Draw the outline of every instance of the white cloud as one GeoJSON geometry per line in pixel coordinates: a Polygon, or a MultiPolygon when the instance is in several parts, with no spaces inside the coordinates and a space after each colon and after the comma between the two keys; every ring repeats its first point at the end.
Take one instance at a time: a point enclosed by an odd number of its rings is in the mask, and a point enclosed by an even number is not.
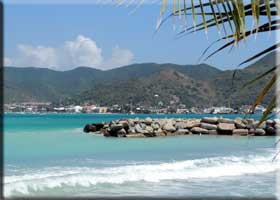
{"type": "Polygon", "coordinates": [[[130,50],[126,49],[122,49],[118,47],[120,46],[116,46],[116,47],[112,49],[112,55],[110,59],[102,64],[103,67],[104,65],[104,69],[109,69],[126,65],[131,64],[134,58],[134,55],[130,50]]]}
{"type": "Polygon", "coordinates": [[[84,66],[102,69],[107,69],[117,67],[124,65],[130,64],[134,58],[133,54],[130,50],[126,49],[122,49],[117,46],[112,49],[112,56],[108,59],[104,61],[102,54],[102,49],[97,46],[96,42],[92,39],[83,35],[79,35],[75,40],[71,41],[66,41],[62,46],[58,47],[34,46],[25,44],[21,44],[17,45],[16,53],[14,58],[5,58],[5,65],[11,65],[19,67],[41,67],[54,69],[59,70],[67,70],[75,68],[79,66],[84,66]]]}
{"type": "Polygon", "coordinates": [[[66,41],[63,47],[63,49],[61,49],[60,55],[62,59],[60,65],[65,66],[69,66],[73,67],[82,66],[96,67],[100,65],[102,63],[103,59],[102,55],[102,51],[99,47],[98,49],[96,42],[89,38],[79,35],[75,41],[66,41]]]}
{"type": "Polygon", "coordinates": [[[13,63],[11,59],[7,57],[4,57],[4,66],[9,66],[13,65],[13,63]]]}
{"type": "Polygon", "coordinates": [[[17,46],[17,52],[16,57],[12,60],[14,60],[14,65],[16,66],[41,67],[51,67],[49,68],[55,67],[58,63],[58,54],[57,56],[58,50],[56,49],[51,47],[37,46],[35,47],[30,45],[20,44],[18,45],[17,46]]]}

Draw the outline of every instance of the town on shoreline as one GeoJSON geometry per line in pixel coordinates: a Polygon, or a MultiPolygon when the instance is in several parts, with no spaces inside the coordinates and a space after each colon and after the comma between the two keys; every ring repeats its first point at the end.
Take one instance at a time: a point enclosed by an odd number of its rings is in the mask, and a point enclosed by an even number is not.
{"type": "MultiPolygon", "coordinates": [[[[194,107],[188,108],[185,106],[159,106],[143,106],[121,105],[116,104],[110,106],[88,105],[65,105],[59,104],[59,105],[47,102],[26,102],[22,103],[14,103],[4,104],[4,112],[7,113],[103,113],[107,113],[138,114],[245,114],[249,113],[251,105],[244,105],[237,108],[233,108],[224,106],[194,107]]],[[[261,114],[265,111],[265,107],[259,104],[251,114],[261,114]]],[[[280,113],[280,109],[275,108],[273,111],[274,115],[280,113]]]]}

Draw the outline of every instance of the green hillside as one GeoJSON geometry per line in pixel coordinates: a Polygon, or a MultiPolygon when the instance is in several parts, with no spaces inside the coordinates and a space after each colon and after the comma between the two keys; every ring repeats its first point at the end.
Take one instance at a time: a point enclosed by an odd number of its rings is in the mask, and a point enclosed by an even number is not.
{"type": "MultiPolygon", "coordinates": [[[[233,70],[222,71],[206,64],[194,65],[158,64],[151,63],[135,64],[105,71],[84,67],[79,67],[73,70],[61,72],[42,68],[26,68],[4,67],[4,103],[34,101],[43,101],[77,103],[91,102],[102,105],[123,104],[128,104],[133,100],[134,104],[145,105],[154,105],[156,101],[154,95],[158,94],[160,99],[165,106],[171,103],[184,104],[188,106],[198,106],[205,107],[215,105],[225,105],[236,106],[246,104],[251,104],[258,93],[270,76],[263,80],[241,91],[242,85],[275,65],[275,54],[269,54],[259,61],[243,69],[238,70],[232,83],[232,78],[233,70]]],[[[273,94],[273,90],[265,100],[264,104],[266,104],[273,94]]]]}

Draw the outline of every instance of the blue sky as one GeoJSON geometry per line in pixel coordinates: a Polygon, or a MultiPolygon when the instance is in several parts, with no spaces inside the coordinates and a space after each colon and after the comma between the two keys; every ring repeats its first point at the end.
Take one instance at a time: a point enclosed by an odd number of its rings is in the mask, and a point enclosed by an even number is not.
{"type": "MultiPolygon", "coordinates": [[[[144,5],[133,14],[128,14],[134,9],[133,5],[129,7],[123,6],[84,4],[63,4],[65,5],[49,4],[44,5],[38,4],[13,4],[5,3],[4,17],[4,46],[6,62],[7,65],[23,67],[29,66],[42,67],[47,67],[59,70],[67,70],[82,65],[90,65],[95,68],[106,69],[117,67],[133,63],[153,62],[160,63],[196,64],[199,57],[205,48],[213,41],[219,37],[217,30],[209,31],[207,37],[202,31],[179,39],[174,39],[178,29],[174,30],[174,22],[171,20],[163,26],[157,34],[154,33],[160,9],[160,5],[144,5]]],[[[275,42],[275,34],[269,36],[260,34],[256,40],[252,39],[248,40],[246,44],[242,44],[231,52],[227,50],[209,59],[207,63],[221,69],[230,69],[234,68],[245,59],[271,44],[275,42]]]]}

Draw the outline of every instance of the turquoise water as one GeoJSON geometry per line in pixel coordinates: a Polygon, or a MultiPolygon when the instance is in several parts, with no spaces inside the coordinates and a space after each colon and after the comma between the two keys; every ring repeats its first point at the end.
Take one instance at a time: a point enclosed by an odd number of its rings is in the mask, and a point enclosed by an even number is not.
{"type": "MultiPolygon", "coordinates": [[[[190,136],[181,136],[157,138],[106,138],[102,136],[93,134],[86,134],[82,132],[83,126],[88,123],[108,121],[122,118],[135,117],[144,118],[148,116],[157,117],[201,118],[206,115],[131,115],[109,114],[5,114],[4,121],[4,168],[5,180],[4,192],[6,196],[105,196],[161,196],[259,196],[272,197],[276,191],[276,173],[279,168],[278,160],[271,162],[275,153],[275,137],[190,136]]],[[[239,115],[225,115],[229,118],[234,118],[239,115]]],[[[251,118],[260,118],[255,115],[251,118]]]]}

